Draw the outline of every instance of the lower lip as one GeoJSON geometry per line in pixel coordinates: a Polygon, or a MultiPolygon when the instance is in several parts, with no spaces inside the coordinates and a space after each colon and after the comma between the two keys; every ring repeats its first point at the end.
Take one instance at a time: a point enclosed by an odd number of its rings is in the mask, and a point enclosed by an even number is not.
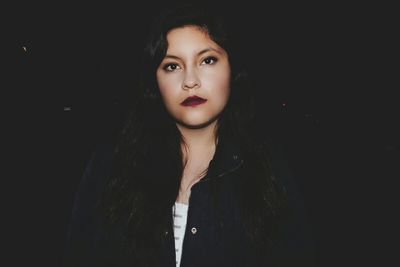
{"type": "Polygon", "coordinates": [[[196,101],[190,101],[192,102],[181,104],[184,106],[195,106],[200,105],[206,102],[208,100],[198,100],[196,101]]]}

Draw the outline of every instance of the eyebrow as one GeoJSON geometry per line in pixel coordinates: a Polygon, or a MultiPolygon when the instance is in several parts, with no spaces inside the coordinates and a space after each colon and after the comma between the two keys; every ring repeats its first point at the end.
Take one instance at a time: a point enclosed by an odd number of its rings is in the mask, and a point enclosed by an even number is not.
{"type": "MultiPolygon", "coordinates": [[[[211,47],[207,47],[209,48],[206,48],[197,53],[197,56],[199,56],[205,53],[210,51],[214,51],[220,54],[222,54],[222,52],[217,49],[211,47]]],[[[169,54],[165,54],[167,55],[163,58],[167,58],[180,59],[179,57],[174,55],[169,54]]]]}

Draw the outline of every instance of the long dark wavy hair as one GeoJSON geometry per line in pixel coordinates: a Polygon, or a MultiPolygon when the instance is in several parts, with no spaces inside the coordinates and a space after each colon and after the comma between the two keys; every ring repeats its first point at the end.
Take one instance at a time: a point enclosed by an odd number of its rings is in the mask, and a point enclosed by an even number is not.
{"type": "Polygon", "coordinates": [[[213,40],[227,51],[231,68],[231,93],[228,102],[217,120],[216,139],[223,140],[227,138],[234,140],[243,152],[245,163],[241,168],[245,170],[247,183],[241,188],[243,195],[241,206],[244,227],[250,240],[259,247],[267,246],[285,205],[284,193],[273,173],[270,166],[268,139],[260,133],[256,122],[255,103],[252,84],[240,54],[240,36],[234,33],[235,28],[227,16],[215,9],[190,5],[181,5],[162,12],[151,27],[147,43],[145,47],[141,66],[142,72],[141,78],[124,124],[116,137],[113,158],[112,172],[98,207],[104,213],[107,225],[112,226],[116,224],[124,226],[123,237],[125,247],[134,260],[136,265],[147,264],[154,259],[158,249],[165,239],[172,208],[177,198],[184,167],[181,145],[185,143],[176,123],[163,104],[156,81],[156,70],[165,55],[168,46],[166,35],[172,29],[188,25],[195,25],[206,31],[213,40]]]}

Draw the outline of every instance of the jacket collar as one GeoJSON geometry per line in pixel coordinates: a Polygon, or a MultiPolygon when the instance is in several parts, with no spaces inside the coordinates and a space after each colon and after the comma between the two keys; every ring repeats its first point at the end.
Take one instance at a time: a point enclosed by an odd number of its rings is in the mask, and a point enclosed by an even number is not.
{"type": "Polygon", "coordinates": [[[215,153],[211,161],[210,161],[208,173],[202,180],[205,181],[218,178],[223,176],[239,168],[244,162],[242,152],[237,142],[231,137],[227,137],[225,138],[219,138],[215,153]]]}

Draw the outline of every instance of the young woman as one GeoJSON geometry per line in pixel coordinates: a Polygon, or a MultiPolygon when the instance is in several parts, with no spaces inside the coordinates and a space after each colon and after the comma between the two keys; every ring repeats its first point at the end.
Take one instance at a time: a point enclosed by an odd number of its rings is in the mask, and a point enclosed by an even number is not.
{"type": "Polygon", "coordinates": [[[254,101],[237,43],[241,36],[234,35],[227,18],[209,9],[191,5],[182,5],[162,13],[151,28],[141,68],[143,74],[135,101],[120,134],[113,144],[99,145],[87,166],[75,200],[64,261],[65,266],[230,266],[314,266],[313,249],[301,203],[293,189],[289,174],[274,152],[273,145],[265,138],[255,122],[254,101]]]}

